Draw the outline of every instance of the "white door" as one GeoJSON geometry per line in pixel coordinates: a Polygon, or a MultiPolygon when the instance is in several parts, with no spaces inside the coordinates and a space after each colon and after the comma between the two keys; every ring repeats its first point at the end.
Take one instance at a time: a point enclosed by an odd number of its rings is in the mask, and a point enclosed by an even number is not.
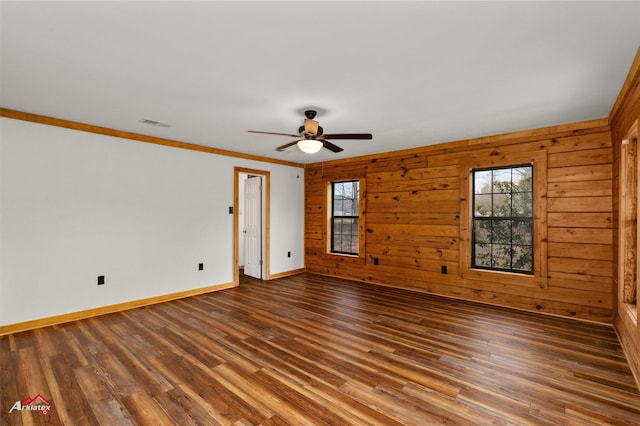
{"type": "Polygon", "coordinates": [[[244,212],[245,222],[244,227],[245,243],[244,274],[255,278],[262,279],[262,211],[262,176],[250,176],[245,181],[245,201],[244,212]]]}

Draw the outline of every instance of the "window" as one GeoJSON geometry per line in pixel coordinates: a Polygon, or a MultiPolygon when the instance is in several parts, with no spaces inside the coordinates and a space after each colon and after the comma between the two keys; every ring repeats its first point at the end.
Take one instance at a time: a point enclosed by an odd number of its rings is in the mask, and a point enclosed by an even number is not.
{"type": "Polygon", "coordinates": [[[354,255],[358,255],[359,251],[359,219],[360,189],[358,179],[353,181],[335,182],[331,182],[331,241],[330,252],[335,253],[354,255]]]}
{"type": "Polygon", "coordinates": [[[464,279],[486,281],[493,284],[521,286],[525,288],[548,288],[549,282],[548,259],[548,242],[547,198],[548,182],[547,152],[543,150],[532,152],[520,152],[509,150],[496,155],[471,156],[460,162],[459,168],[460,184],[460,277],[464,279]],[[519,203],[527,198],[531,198],[530,211],[526,213],[519,203]],[[528,169],[530,180],[521,181],[518,175],[528,169]],[[499,233],[503,230],[510,232],[503,245],[499,233]],[[510,219],[509,227],[504,226],[494,230],[493,225],[506,225],[510,219]],[[507,256],[500,257],[499,249],[505,249],[507,256]],[[525,223],[531,224],[527,234],[523,228],[525,223]],[[491,185],[485,186],[482,181],[483,176],[491,185]],[[496,176],[497,189],[494,189],[494,171],[496,176]],[[485,197],[479,197],[476,207],[476,193],[485,197]],[[501,205],[500,201],[506,199],[510,201],[501,205]],[[507,205],[511,211],[505,217],[507,205]],[[525,191],[525,185],[529,185],[529,189],[525,191]],[[512,177],[507,180],[508,172],[512,177]]]}
{"type": "Polygon", "coordinates": [[[521,166],[484,169],[474,169],[472,173],[473,185],[473,195],[471,245],[471,267],[476,268],[530,274],[534,273],[534,232],[533,209],[533,167],[529,165],[521,166]]]}

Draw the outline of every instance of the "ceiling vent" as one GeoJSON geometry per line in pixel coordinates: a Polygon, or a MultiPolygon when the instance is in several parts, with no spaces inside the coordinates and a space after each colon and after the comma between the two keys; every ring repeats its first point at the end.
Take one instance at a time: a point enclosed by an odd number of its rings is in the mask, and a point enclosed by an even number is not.
{"type": "Polygon", "coordinates": [[[145,124],[151,125],[164,128],[168,128],[173,127],[172,125],[153,120],[147,119],[142,119],[141,122],[145,124]]]}

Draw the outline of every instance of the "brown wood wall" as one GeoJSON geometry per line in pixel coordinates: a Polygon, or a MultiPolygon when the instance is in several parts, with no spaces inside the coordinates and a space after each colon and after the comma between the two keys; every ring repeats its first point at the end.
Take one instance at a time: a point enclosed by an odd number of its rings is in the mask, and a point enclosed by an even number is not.
{"type": "Polygon", "coordinates": [[[606,118],[587,122],[457,142],[381,155],[308,165],[306,171],[306,269],[312,272],[372,283],[404,288],[538,312],[608,323],[613,321],[613,247],[612,176],[613,154],[610,129],[606,118]],[[546,265],[547,269],[543,284],[532,285],[528,279],[498,273],[489,280],[464,273],[464,236],[461,231],[463,175],[473,161],[485,164],[496,159],[517,164],[528,158],[546,157],[543,175],[536,179],[546,200],[546,265]],[[355,258],[328,254],[326,240],[327,217],[326,186],[329,181],[362,178],[365,184],[364,253],[355,258]],[[441,265],[447,265],[448,274],[441,274],[441,265]]]}
{"type": "MultiPolygon", "coordinates": [[[[610,117],[614,150],[613,200],[615,225],[614,230],[614,267],[617,272],[623,266],[618,263],[618,243],[619,239],[618,224],[620,183],[619,178],[620,165],[621,142],[628,134],[631,128],[635,125],[636,129],[640,120],[640,49],[639,49],[627,78],[619,96],[611,112],[610,117]]],[[[617,273],[614,277],[614,291],[616,307],[615,326],[628,359],[637,381],[640,386],[640,322],[636,316],[635,320],[630,314],[628,310],[620,309],[617,299],[621,293],[618,287],[618,277],[617,273]]],[[[638,249],[636,244],[635,251],[637,257],[638,249]]]]}

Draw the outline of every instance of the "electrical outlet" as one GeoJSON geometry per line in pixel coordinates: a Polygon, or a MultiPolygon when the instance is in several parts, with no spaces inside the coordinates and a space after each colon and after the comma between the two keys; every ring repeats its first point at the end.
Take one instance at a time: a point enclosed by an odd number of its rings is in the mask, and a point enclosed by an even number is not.
{"type": "Polygon", "coordinates": [[[377,258],[373,258],[373,261],[374,265],[379,265],[379,259],[377,258]]]}
{"type": "Polygon", "coordinates": [[[199,263],[198,266],[198,270],[202,271],[204,269],[204,265],[203,263],[199,263]]]}
{"type": "Polygon", "coordinates": [[[97,277],[97,285],[104,285],[105,283],[105,276],[103,275],[97,277]]]}
{"type": "Polygon", "coordinates": [[[287,253],[287,257],[290,258],[291,256],[291,251],[288,251],[287,253]]]}
{"type": "Polygon", "coordinates": [[[442,265],[441,268],[441,273],[443,274],[447,274],[447,267],[446,265],[442,265]]]}

